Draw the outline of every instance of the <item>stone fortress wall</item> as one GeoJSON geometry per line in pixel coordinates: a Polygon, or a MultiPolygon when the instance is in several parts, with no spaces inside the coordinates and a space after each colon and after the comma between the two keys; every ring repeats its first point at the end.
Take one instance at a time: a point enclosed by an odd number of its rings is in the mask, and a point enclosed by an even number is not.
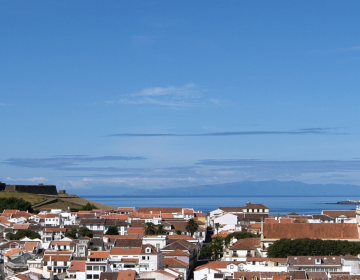
{"type": "Polygon", "coordinates": [[[40,194],[57,195],[58,193],[55,185],[46,185],[42,184],[36,185],[8,185],[0,181],[0,191],[11,192],[24,192],[29,193],[40,194]]]}

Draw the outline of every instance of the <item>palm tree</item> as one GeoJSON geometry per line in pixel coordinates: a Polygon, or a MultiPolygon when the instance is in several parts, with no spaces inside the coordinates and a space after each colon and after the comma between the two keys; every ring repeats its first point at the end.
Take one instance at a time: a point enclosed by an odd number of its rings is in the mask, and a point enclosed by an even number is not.
{"type": "Polygon", "coordinates": [[[199,226],[198,225],[194,219],[190,219],[187,223],[185,227],[186,231],[190,233],[191,236],[193,236],[196,231],[197,231],[199,226]]]}
{"type": "Polygon", "coordinates": [[[156,226],[155,233],[158,235],[162,235],[166,234],[166,230],[165,230],[163,225],[161,224],[160,224],[156,226]]]}
{"type": "Polygon", "coordinates": [[[218,235],[218,231],[220,227],[220,223],[215,223],[216,234],[217,233],[218,235]]]}
{"type": "Polygon", "coordinates": [[[145,225],[145,235],[154,235],[156,232],[155,225],[151,222],[147,222],[145,225]]]}

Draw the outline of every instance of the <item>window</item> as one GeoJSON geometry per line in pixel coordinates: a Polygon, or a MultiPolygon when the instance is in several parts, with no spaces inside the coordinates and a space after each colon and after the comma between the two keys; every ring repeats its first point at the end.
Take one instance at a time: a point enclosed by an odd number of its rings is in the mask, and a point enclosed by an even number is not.
{"type": "Polygon", "coordinates": [[[99,279],[99,275],[98,274],[94,274],[93,277],[93,279],[99,279]]]}
{"type": "Polygon", "coordinates": [[[87,266],[87,270],[92,270],[92,266],[87,266]]]}
{"type": "Polygon", "coordinates": [[[92,274],[88,274],[87,277],[87,279],[93,279],[92,276],[92,274]]]}
{"type": "Polygon", "coordinates": [[[142,260],[145,260],[147,258],[144,256],[142,256],[142,260]]]}
{"type": "Polygon", "coordinates": [[[230,269],[233,269],[234,267],[235,266],[231,264],[230,267],[230,269]]]}
{"type": "Polygon", "coordinates": [[[97,271],[99,270],[99,266],[94,266],[94,269],[92,270],[97,271]]]}

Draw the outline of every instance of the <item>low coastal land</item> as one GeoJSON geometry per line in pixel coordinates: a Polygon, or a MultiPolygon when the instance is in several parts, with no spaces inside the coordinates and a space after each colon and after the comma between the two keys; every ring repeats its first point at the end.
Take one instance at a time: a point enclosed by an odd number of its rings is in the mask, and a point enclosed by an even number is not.
{"type": "Polygon", "coordinates": [[[56,195],[38,194],[29,193],[21,192],[0,192],[0,198],[4,198],[15,197],[19,199],[21,198],[31,203],[33,210],[39,210],[42,208],[59,208],[64,209],[69,208],[73,211],[77,211],[79,210],[88,203],[95,205],[98,209],[115,209],[116,207],[109,205],[99,203],[86,199],[82,198],[79,196],[72,194],[60,194],[56,195]]]}

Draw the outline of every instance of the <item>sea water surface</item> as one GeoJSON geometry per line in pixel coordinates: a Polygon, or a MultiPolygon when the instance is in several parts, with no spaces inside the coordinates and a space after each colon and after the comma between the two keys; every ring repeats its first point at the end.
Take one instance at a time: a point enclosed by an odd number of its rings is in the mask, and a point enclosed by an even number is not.
{"type": "Polygon", "coordinates": [[[261,203],[270,208],[270,214],[287,214],[293,212],[300,214],[320,214],[322,210],[346,210],[355,209],[357,205],[343,204],[336,204],[336,202],[349,199],[356,200],[360,200],[360,193],[358,197],[350,197],[330,195],[316,196],[261,196],[219,196],[215,196],[169,197],[163,197],[155,196],[151,197],[137,196],[81,196],[84,198],[100,203],[120,207],[154,207],[158,206],[186,207],[193,208],[197,211],[201,211],[205,213],[216,209],[220,206],[244,206],[248,200],[252,203],[261,203]]]}

